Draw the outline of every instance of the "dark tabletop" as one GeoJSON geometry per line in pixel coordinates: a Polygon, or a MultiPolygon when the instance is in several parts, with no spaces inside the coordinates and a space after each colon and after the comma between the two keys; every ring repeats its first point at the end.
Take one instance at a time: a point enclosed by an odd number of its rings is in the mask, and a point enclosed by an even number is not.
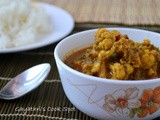
{"type": "MultiPolygon", "coordinates": [[[[51,120],[49,119],[58,120],[95,120],[81,112],[73,106],[67,98],[63,90],[57,69],[55,62],[54,55],[53,56],[54,49],[58,42],[44,47],[34,50],[21,52],[9,54],[0,54],[0,88],[1,88],[12,78],[26,69],[35,65],[42,63],[50,63],[52,68],[48,76],[44,82],[36,89],[28,94],[18,99],[14,100],[7,101],[3,100],[0,100],[0,120],[38,120],[36,119],[43,120],[51,120]]],[[[103,24],[87,23],[79,24],[81,23],[76,23],[74,29],[71,34],[85,30],[104,27],[124,27],[137,28],[149,30],[154,31],[160,33],[160,26],[138,26],[140,25],[132,26],[128,26],[120,24],[114,25],[116,24],[103,24]]],[[[160,118],[155,119],[160,120],[160,118]]]]}

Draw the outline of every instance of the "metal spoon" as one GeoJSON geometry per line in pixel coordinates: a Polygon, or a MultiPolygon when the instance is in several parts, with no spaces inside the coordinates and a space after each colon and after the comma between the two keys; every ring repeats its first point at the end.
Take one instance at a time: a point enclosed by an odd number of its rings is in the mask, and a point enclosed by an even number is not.
{"type": "Polygon", "coordinates": [[[42,83],[47,76],[51,68],[50,64],[46,63],[42,63],[44,64],[37,65],[33,67],[32,67],[18,75],[14,78],[9,81],[0,91],[0,99],[10,100],[18,98],[22,96],[36,88],[42,83]]]}

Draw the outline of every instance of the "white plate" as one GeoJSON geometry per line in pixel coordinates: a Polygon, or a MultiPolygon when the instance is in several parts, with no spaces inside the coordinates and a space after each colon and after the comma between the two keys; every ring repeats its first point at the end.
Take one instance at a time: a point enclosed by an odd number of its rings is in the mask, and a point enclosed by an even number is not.
{"type": "Polygon", "coordinates": [[[45,3],[37,3],[39,4],[46,9],[47,12],[49,16],[50,14],[51,19],[52,31],[48,34],[38,36],[37,39],[39,39],[38,41],[34,42],[34,43],[19,47],[9,48],[4,49],[0,49],[0,53],[10,53],[23,51],[30,50],[37,48],[39,48],[53,43],[58,41],[66,36],[73,30],[74,26],[74,20],[72,16],[69,13],[62,9],[53,5],[52,5],[45,3]]]}

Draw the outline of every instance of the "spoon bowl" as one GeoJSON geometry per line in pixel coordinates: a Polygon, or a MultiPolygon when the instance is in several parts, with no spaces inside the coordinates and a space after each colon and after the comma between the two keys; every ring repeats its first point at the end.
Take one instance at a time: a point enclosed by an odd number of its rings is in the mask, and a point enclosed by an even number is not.
{"type": "Polygon", "coordinates": [[[0,99],[9,100],[15,99],[20,97],[24,95],[38,87],[44,80],[47,76],[51,68],[50,64],[46,63],[42,63],[44,64],[40,64],[30,68],[26,70],[20,74],[10,80],[0,91],[0,99]]]}

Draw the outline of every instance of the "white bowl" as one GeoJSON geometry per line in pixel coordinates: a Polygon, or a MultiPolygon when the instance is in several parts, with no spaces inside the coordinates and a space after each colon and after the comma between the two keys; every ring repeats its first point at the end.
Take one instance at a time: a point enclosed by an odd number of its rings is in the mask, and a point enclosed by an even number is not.
{"type": "MultiPolygon", "coordinates": [[[[81,73],[73,69],[66,65],[63,61],[63,57],[71,50],[79,47],[88,45],[94,42],[94,34],[96,30],[90,30],[74,34],[62,40],[56,47],[54,53],[55,58],[59,73],[63,87],[64,91],[71,103],[81,111],[86,114],[94,118],[99,119],[105,119],[112,120],[116,119],[129,120],[129,119],[134,120],[143,120],[157,118],[160,114],[160,78],[150,80],[136,81],[129,81],[113,80],[95,77],[81,73]],[[147,114],[140,118],[140,114],[147,114]],[[142,103],[146,103],[142,106],[142,103]]],[[[122,34],[126,34],[133,40],[141,42],[145,39],[150,39],[151,43],[160,48],[160,34],[153,32],[142,30],[137,29],[121,28],[106,28],[109,30],[119,30],[122,34]]]]}

